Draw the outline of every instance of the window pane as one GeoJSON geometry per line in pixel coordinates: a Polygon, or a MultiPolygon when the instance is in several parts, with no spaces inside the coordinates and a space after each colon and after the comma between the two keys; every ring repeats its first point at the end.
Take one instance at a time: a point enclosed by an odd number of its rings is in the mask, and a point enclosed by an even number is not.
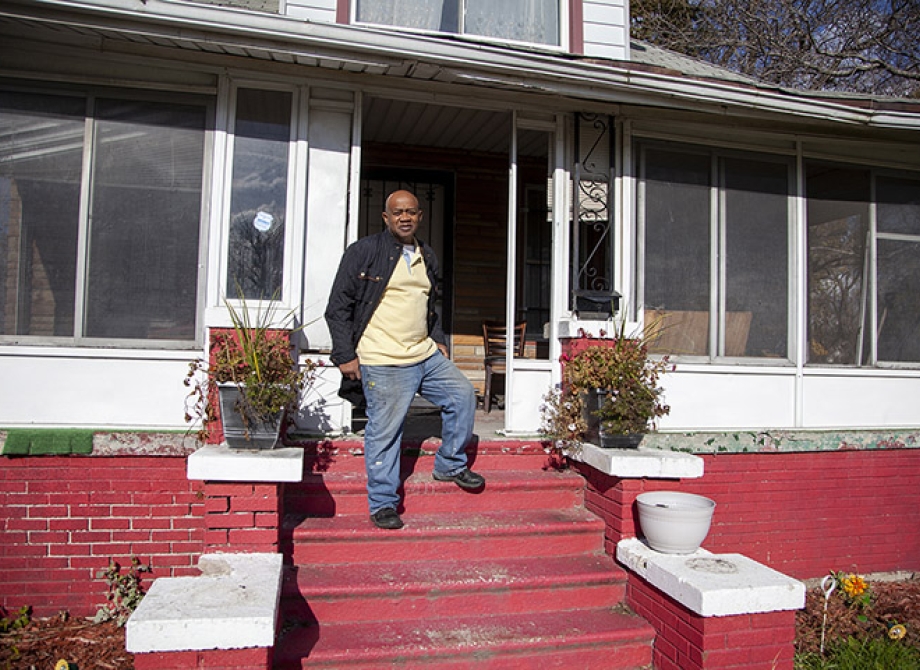
{"type": "Polygon", "coordinates": [[[459,32],[459,0],[357,0],[356,13],[356,21],[364,23],[398,26],[422,30],[453,33],[459,32]]]}
{"type": "Polygon", "coordinates": [[[877,242],[878,302],[878,338],[877,349],[879,361],[892,362],[920,362],[920,242],[895,241],[882,239],[877,242]]]}
{"type": "Polygon", "coordinates": [[[498,3],[494,0],[466,0],[464,27],[464,33],[532,43],[559,45],[559,0],[502,0],[498,3]]]}
{"type": "Polygon", "coordinates": [[[914,235],[920,235],[920,180],[902,178],[878,177],[876,183],[877,211],[877,229],[879,233],[890,233],[914,235]]]}
{"type": "Polygon", "coordinates": [[[267,299],[280,296],[282,284],[289,148],[291,137],[291,116],[292,94],[288,92],[239,89],[237,101],[231,201],[229,258],[226,294],[235,298],[241,288],[246,299],[267,299]]]}
{"type": "Polygon", "coordinates": [[[667,315],[662,326],[666,329],[654,349],[666,353],[708,355],[708,338],[710,291],[710,157],[705,155],[650,149],[645,152],[644,176],[645,196],[645,287],[644,302],[647,310],[664,310],[667,315]]]}
{"type": "Polygon", "coordinates": [[[199,225],[201,207],[205,117],[205,108],[171,104],[110,100],[99,100],[97,110],[86,304],[85,334],[90,337],[194,340],[195,334],[199,225]]]}
{"type": "MultiPolygon", "coordinates": [[[[879,239],[877,245],[877,270],[878,276],[877,309],[878,360],[889,362],[920,362],[920,275],[920,239],[914,241],[879,239]]],[[[876,180],[877,206],[877,227],[880,236],[891,233],[920,236],[920,180],[902,178],[880,177],[876,180]]]]}
{"type": "Polygon", "coordinates": [[[785,357],[787,353],[788,279],[788,166],[782,163],[735,159],[723,160],[725,180],[724,205],[726,245],[725,356],[785,357]]]}
{"type": "Polygon", "coordinates": [[[83,150],[85,99],[0,93],[0,335],[74,336],[75,288],[81,171],[83,150]]]}
{"type": "MultiPolygon", "coordinates": [[[[811,162],[806,167],[808,274],[808,289],[809,363],[858,365],[861,359],[859,348],[861,323],[868,312],[863,295],[864,268],[866,263],[869,203],[869,172],[864,170],[811,162]]],[[[863,356],[869,339],[863,336],[863,356]]]]}

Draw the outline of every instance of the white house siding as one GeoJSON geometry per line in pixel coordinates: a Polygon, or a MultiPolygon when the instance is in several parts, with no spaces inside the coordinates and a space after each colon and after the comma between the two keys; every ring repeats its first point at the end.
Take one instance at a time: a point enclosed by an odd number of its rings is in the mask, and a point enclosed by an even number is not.
{"type": "Polygon", "coordinates": [[[288,17],[317,22],[335,23],[336,19],[336,0],[288,0],[284,6],[284,12],[288,17]]]}
{"type": "Polygon", "coordinates": [[[87,350],[35,347],[1,347],[0,356],[0,425],[9,427],[26,426],[51,426],[123,429],[154,428],[181,429],[187,427],[184,421],[184,399],[189,390],[182,385],[190,361],[200,355],[199,351],[87,350]]]}
{"type": "Polygon", "coordinates": [[[585,56],[625,60],[629,60],[629,6],[627,0],[583,0],[583,30],[584,50],[585,56]]]}
{"type": "Polygon", "coordinates": [[[807,370],[803,380],[803,428],[873,427],[916,427],[920,421],[920,381],[915,372],[832,370],[807,370]]]}

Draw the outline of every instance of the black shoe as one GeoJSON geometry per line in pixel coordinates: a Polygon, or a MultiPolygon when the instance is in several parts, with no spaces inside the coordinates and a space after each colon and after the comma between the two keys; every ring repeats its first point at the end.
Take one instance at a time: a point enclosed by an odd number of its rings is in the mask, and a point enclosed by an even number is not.
{"type": "Polygon", "coordinates": [[[400,529],[405,525],[394,508],[387,507],[379,510],[371,515],[371,519],[378,528],[385,529],[400,529]]]}
{"type": "Polygon", "coordinates": [[[485,479],[480,475],[471,471],[467,468],[465,468],[457,474],[448,476],[433,472],[433,478],[438,481],[453,482],[463,489],[479,489],[485,485],[485,479]]]}

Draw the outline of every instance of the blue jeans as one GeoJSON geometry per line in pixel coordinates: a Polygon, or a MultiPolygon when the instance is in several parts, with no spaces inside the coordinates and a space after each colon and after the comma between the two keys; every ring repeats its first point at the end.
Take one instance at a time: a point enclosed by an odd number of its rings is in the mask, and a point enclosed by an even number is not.
{"type": "Polygon", "coordinates": [[[367,422],[364,441],[369,508],[371,515],[385,507],[397,508],[399,501],[401,443],[407,412],[416,393],[441,408],[442,428],[442,443],[435,457],[434,472],[450,476],[462,471],[467,465],[466,448],[472,437],[476,404],[475,390],[470,382],[448,358],[437,352],[426,360],[407,366],[360,366],[362,383],[367,404],[367,422]]]}

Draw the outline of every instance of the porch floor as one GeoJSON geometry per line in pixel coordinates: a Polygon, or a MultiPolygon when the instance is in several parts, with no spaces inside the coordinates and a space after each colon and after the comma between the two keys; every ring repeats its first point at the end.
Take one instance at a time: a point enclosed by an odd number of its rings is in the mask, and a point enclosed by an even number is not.
{"type": "MultiPolygon", "coordinates": [[[[439,438],[441,434],[441,419],[437,408],[416,402],[410,410],[404,430],[404,442],[415,443],[424,441],[430,438],[439,438]]],[[[480,407],[476,409],[474,428],[474,434],[482,441],[490,441],[507,440],[508,436],[502,434],[505,424],[505,411],[493,406],[491,412],[487,413],[480,407]]],[[[353,420],[353,429],[357,437],[363,437],[363,431],[366,420],[362,412],[355,410],[353,420]]],[[[534,440],[538,439],[538,435],[526,436],[534,440]]]]}

